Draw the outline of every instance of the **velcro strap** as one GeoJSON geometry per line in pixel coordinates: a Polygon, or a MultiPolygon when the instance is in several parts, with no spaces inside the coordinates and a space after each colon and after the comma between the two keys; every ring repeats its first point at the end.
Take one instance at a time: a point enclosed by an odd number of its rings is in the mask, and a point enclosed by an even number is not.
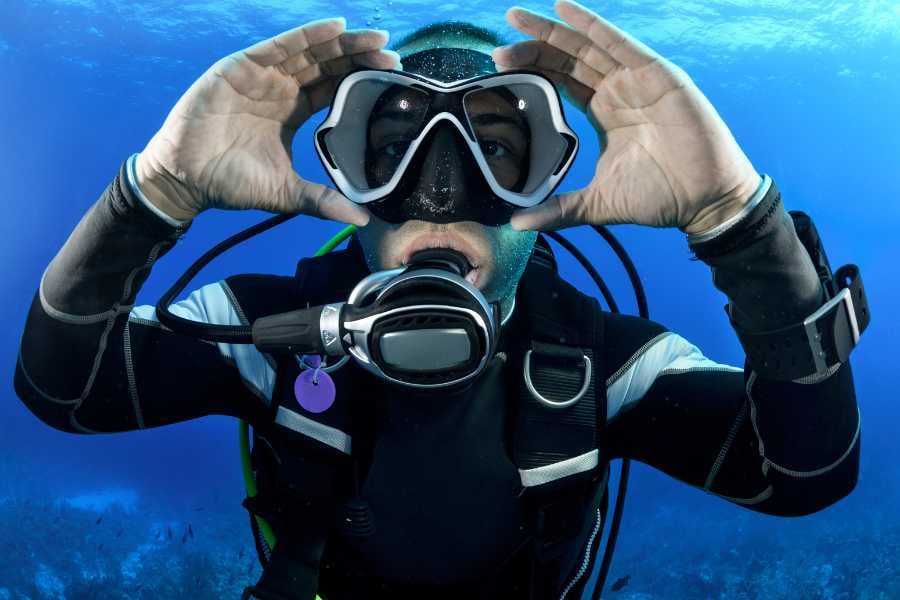
{"type": "Polygon", "coordinates": [[[737,324],[733,324],[752,367],[761,376],[776,380],[796,380],[811,376],[825,377],[831,368],[846,361],[870,321],[870,314],[861,276],[856,265],[845,265],[834,276],[839,289],[838,293],[819,309],[802,322],[778,330],[760,333],[743,331],[737,324]]]}

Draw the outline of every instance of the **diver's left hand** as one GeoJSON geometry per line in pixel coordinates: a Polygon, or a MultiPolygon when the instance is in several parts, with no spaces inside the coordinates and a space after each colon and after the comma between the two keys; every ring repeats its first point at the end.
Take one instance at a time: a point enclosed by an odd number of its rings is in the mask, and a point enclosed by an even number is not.
{"type": "Polygon", "coordinates": [[[515,6],[506,15],[511,26],[535,38],[495,49],[493,55],[498,70],[525,69],[541,72],[555,82],[566,97],[586,113],[605,145],[591,183],[583,189],[558,195],[535,207],[518,211],[511,220],[514,229],[555,229],[581,224],[606,224],[631,223],[659,227],[678,227],[687,233],[697,233],[715,227],[740,210],[758,188],[760,177],[715,109],[683,70],[591,11],[570,0],[556,0],[555,9],[563,23],[515,6]]]}

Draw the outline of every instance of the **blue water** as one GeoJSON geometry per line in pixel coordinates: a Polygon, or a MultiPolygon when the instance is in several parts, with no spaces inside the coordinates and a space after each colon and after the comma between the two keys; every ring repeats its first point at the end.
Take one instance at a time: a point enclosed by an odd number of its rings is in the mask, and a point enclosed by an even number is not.
{"type": "MultiPolygon", "coordinates": [[[[229,598],[258,576],[241,501],[235,421],[212,417],[158,430],[90,437],[64,434],[39,423],[15,397],[10,383],[25,313],[43,270],[87,207],[98,197],[128,155],[143,148],[183,90],[217,58],[296,25],[325,16],[346,16],[349,27],[375,26],[389,29],[395,38],[431,21],[458,18],[500,30],[510,41],[521,39],[503,20],[504,3],[463,1],[438,4],[416,0],[361,2],[255,0],[210,2],[67,0],[0,0],[0,251],[1,361],[8,376],[0,407],[0,598],[212,598],[225,589],[229,598]],[[197,536],[184,537],[188,522],[197,536]]],[[[788,208],[805,210],[815,218],[834,265],[855,261],[864,273],[875,320],[853,359],[862,418],[862,465],[858,489],[840,504],[808,518],[787,520],[755,514],[689,488],[641,465],[635,465],[620,543],[609,581],[630,574],[629,585],[609,598],[900,598],[900,475],[894,381],[897,327],[900,202],[900,3],[890,1],[736,0],[715,2],[622,0],[587,4],[685,68],[717,108],[758,170],[776,179],[788,208]]],[[[624,226],[614,229],[632,253],[647,286],[651,316],[696,343],[714,360],[741,364],[742,352],[721,308],[725,298],[712,287],[708,268],[690,258],[679,232],[624,226]]],[[[238,272],[290,273],[297,259],[311,253],[339,227],[308,219],[295,222],[250,243],[213,265],[196,284],[238,272]]],[[[205,248],[263,215],[208,212],[198,219],[187,238],[158,264],[137,300],[152,304],[177,274],[205,248]]],[[[613,256],[586,230],[566,232],[589,252],[627,309],[634,311],[627,280],[613,256]]],[[[562,189],[575,189],[590,180],[598,148],[586,120],[569,106],[566,111],[584,146],[562,189]]],[[[325,183],[309,134],[324,115],[319,114],[302,128],[294,143],[298,172],[325,183]]],[[[562,272],[583,289],[593,291],[585,274],[564,258],[562,272]]],[[[552,15],[551,3],[526,2],[527,7],[552,15]]]]}

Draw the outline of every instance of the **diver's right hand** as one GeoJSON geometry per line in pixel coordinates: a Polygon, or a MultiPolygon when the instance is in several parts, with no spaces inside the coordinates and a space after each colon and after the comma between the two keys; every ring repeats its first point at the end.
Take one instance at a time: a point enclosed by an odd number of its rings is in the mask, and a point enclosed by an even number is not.
{"type": "Polygon", "coordinates": [[[341,76],[359,67],[378,68],[399,68],[399,55],[383,48],[389,38],[386,31],[367,29],[346,31],[343,17],[310,22],[219,60],[202,75],[179,100],[161,127],[138,157],[136,167],[138,184],[149,200],[174,219],[189,220],[207,208],[256,209],[284,213],[300,213],[361,225],[368,223],[368,211],[329,187],[304,180],[293,170],[291,146],[294,135],[305,120],[330,102],[341,76]]]}

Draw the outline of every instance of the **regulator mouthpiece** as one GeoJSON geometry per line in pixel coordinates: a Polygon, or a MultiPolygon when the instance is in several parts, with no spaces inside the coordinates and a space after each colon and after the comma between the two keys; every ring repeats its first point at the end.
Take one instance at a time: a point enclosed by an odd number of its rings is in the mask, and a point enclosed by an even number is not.
{"type": "Polygon", "coordinates": [[[416,269],[425,268],[440,269],[444,270],[464,278],[472,268],[467,259],[463,254],[454,250],[443,248],[436,248],[419,251],[410,258],[410,269],[416,269]]]}

